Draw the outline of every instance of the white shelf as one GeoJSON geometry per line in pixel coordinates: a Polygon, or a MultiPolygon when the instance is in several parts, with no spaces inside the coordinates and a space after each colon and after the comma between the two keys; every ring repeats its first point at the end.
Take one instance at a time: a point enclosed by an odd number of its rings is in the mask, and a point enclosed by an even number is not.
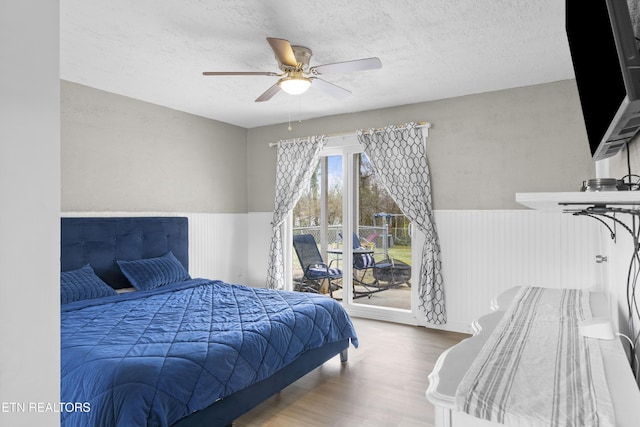
{"type": "MultiPolygon", "coordinates": [[[[492,304],[495,311],[478,319],[475,335],[462,341],[441,354],[429,376],[429,386],[426,392],[427,399],[434,405],[436,426],[469,427],[499,427],[504,425],[472,417],[456,409],[455,399],[457,388],[469,368],[515,298],[519,288],[511,288],[499,295],[492,304]]],[[[605,379],[608,385],[615,415],[616,427],[637,427],[638,417],[640,405],[640,394],[629,364],[626,353],[621,340],[597,340],[601,350],[605,379]]],[[[591,292],[589,299],[591,311],[594,317],[606,317],[609,313],[607,298],[603,293],[591,292]]]]}
{"type": "Polygon", "coordinates": [[[516,202],[532,209],[541,210],[551,210],[558,211],[578,209],[596,205],[616,206],[620,207],[640,209],[640,191],[605,191],[603,192],[559,192],[537,193],[516,193],[516,202]]]}

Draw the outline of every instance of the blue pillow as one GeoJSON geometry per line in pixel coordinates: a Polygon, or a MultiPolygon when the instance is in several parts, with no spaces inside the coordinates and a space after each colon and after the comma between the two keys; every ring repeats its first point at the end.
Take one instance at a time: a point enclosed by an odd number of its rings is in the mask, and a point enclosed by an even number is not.
{"type": "Polygon", "coordinates": [[[96,275],[91,266],[88,264],[81,268],[65,272],[61,272],[60,279],[61,305],[75,301],[98,298],[108,296],[117,295],[116,291],[104,282],[96,275]]]}
{"type": "Polygon", "coordinates": [[[139,291],[157,288],[168,284],[185,281],[191,278],[186,270],[173,254],[170,250],[168,253],[160,257],[128,261],[118,260],[117,262],[122,272],[129,280],[132,285],[139,291]]]}

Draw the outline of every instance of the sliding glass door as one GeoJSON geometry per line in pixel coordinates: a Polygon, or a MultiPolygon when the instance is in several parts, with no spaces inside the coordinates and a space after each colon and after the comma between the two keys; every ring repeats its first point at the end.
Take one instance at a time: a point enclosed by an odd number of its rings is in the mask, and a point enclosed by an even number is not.
{"type": "Polygon", "coordinates": [[[368,251],[354,252],[354,284],[359,304],[411,310],[411,223],[397,206],[390,195],[379,183],[368,159],[364,153],[360,153],[354,157],[356,178],[355,218],[354,245],[368,251]]]}
{"type": "MultiPolygon", "coordinates": [[[[410,221],[405,217],[389,195],[376,180],[376,176],[360,146],[352,139],[325,150],[305,192],[295,208],[291,222],[293,234],[310,234],[314,236],[322,257],[331,268],[339,268],[342,273],[341,285],[330,294],[340,300],[352,315],[412,324],[417,324],[417,293],[412,285],[412,279],[417,273],[412,252],[414,238],[410,221]]],[[[296,254],[292,252],[292,274],[294,282],[302,277],[302,270],[296,254]]]]}
{"type": "MultiPolygon", "coordinates": [[[[332,267],[338,266],[339,260],[335,250],[341,246],[343,215],[342,203],[343,197],[342,156],[322,156],[317,167],[312,175],[307,187],[294,209],[292,223],[293,235],[307,234],[313,236],[318,247],[323,260],[332,267]]],[[[293,263],[293,281],[300,280],[303,274],[301,262],[295,251],[292,255],[293,263]]],[[[334,297],[341,298],[342,290],[338,289],[334,297]]]]}

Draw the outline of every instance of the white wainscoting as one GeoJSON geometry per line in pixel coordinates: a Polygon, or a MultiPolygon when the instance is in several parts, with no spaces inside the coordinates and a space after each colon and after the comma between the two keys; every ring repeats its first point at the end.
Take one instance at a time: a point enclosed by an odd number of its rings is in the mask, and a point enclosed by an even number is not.
{"type": "Polygon", "coordinates": [[[87,217],[150,216],[186,216],[189,220],[189,271],[192,277],[200,277],[223,280],[230,283],[247,284],[247,260],[247,214],[214,214],[210,213],[156,212],[64,212],[60,216],[87,217]]]}
{"type": "MultiPolygon", "coordinates": [[[[445,294],[448,313],[448,323],[443,329],[468,332],[471,322],[489,310],[491,299],[510,287],[520,285],[585,288],[602,287],[606,282],[604,269],[606,265],[596,263],[596,255],[601,254],[602,226],[595,220],[563,213],[526,210],[441,210],[434,213],[441,243],[445,294]]],[[[248,224],[249,236],[247,252],[249,258],[248,283],[253,286],[264,286],[270,235],[271,212],[253,212],[248,214],[248,224]]]]}
{"type": "Polygon", "coordinates": [[[183,214],[189,218],[190,260],[190,268],[194,277],[202,277],[222,280],[226,282],[238,284],[247,284],[247,214],[207,214],[199,213],[197,214],[183,214]]]}
{"type": "Polygon", "coordinates": [[[247,251],[248,277],[247,284],[256,287],[266,287],[266,278],[268,267],[268,258],[271,241],[271,222],[273,218],[273,212],[250,212],[248,215],[248,244],[247,251]]]}
{"type": "MultiPolygon", "coordinates": [[[[459,211],[436,211],[435,216],[441,244],[448,322],[444,329],[467,332],[472,321],[488,311],[492,298],[510,287],[520,285],[585,288],[600,287],[605,283],[603,270],[606,266],[595,262],[596,255],[601,254],[602,226],[593,219],[552,212],[521,210],[459,211]]],[[[258,287],[265,287],[272,212],[253,212],[246,214],[175,213],[135,212],[66,212],[61,216],[185,216],[189,218],[190,258],[190,272],[193,277],[204,277],[258,287]]]]}
{"type": "Polygon", "coordinates": [[[595,262],[602,247],[602,231],[598,222],[590,218],[573,216],[565,213],[524,210],[458,210],[454,211],[434,211],[442,250],[443,273],[448,320],[446,329],[464,331],[472,321],[489,311],[491,299],[510,287],[523,285],[528,286],[587,288],[603,288],[606,284],[605,266],[595,262]]]}

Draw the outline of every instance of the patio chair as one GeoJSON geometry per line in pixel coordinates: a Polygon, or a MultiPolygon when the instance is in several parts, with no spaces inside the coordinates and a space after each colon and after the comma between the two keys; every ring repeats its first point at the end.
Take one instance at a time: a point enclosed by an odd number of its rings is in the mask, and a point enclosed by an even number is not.
{"type": "Polygon", "coordinates": [[[354,232],[353,239],[353,244],[354,252],[353,256],[354,278],[355,282],[365,288],[367,292],[355,292],[354,298],[365,296],[370,297],[374,293],[386,290],[408,281],[395,272],[395,268],[401,264],[406,266],[406,264],[388,257],[388,255],[383,259],[379,261],[375,261],[373,254],[366,253],[362,254],[355,252],[359,249],[363,249],[358,236],[354,232]],[[373,278],[367,282],[364,277],[371,270],[373,278]],[[387,282],[384,285],[381,281],[387,282]],[[390,270],[392,272],[384,274],[390,270]],[[388,277],[391,273],[391,278],[388,277]]]}
{"type": "Polygon", "coordinates": [[[320,293],[324,281],[328,282],[328,290],[331,297],[333,297],[333,290],[341,287],[334,282],[342,278],[342,271],[337,268],[333,268],[325,263],[319,251],[314,237],[310,234],[304,234],[293,236],[293,245],[300,264],[303,270],[303,275],[301,279],[296,280],[295,290],[320,293]]]}
{"type": "Polygon", "coordinates": [[[360,254],[355,251],[363,248],[356,233],[353,233],[353,244],[354,252],[353,256],[354,280],[368,291],[356,293],[355,297],[368,295],[370,297],[372,293],[381,291],[404,284],[411,286],[411,266],[399,260],[393,259],[388,256],[381,260],[375,261],[372,254],[360,254]],[[373,278],[370,282],[365,282],[365,275],[371,270],[373,278]],[[358,278],[358,271],[360,274],[358,278]]]}
{"type": "Polygon", "coordinates": [[[354,288],[353,290],[354,298],[366,297],[371,298],[373,293],[379,291],[378,282],[375,278],[371,281],[367,282],[365,277],[370,270],[372,271],[376,264],[373,254],[374,245],[366,248],[362,245],[358,236],[354,231],[352,240],[353,252],[353,272],[354,288]],[[367,250],[372,252],[363,253],[359,253],[358,250],[367,250]],[[363,288],[356,289],[356,285],[363,287],[365,291],[360,290],[363,288]],[[374,286],[376,289],[372,289],[374,286]]]}
{"type": "MultiPolygon", "coordinates": [[[[373,254],[367,253],[360,253],[354,252],[360,249],[364,249],[357,234],[354,231],[352,245],[354,250],[353,257],[353,266],[355,271],[354,274],[354,279],[359,283],[366,286],[367,284],[364,280],[367,272],[375,267],[375,262],[373,254]],[[358,273],[360,273],[360,277],[358,277],[358,273]]],[[[368,284],[372,286],[373,282],[368,284]]]]}

